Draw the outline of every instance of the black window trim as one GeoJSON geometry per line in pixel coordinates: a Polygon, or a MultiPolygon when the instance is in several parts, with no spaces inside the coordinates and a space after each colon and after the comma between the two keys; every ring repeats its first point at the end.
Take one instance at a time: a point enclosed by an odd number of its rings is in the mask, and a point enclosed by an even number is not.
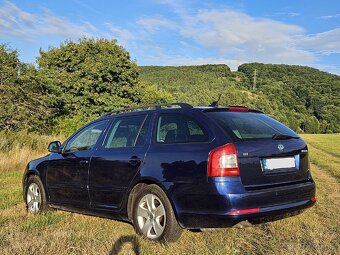
{"type": "MultiPolygon", "coordinates": [[[[137,141],[139,137],[141,131],[148,117],[148,114],[146,114],[143,121],[142,122],[142,123],[137,133],[137,134],[136,138],[132,147],[144,147],[145,145],[146,144],[142,145],[136,146],[137,141]]],[[[149,124],[150,126],[150,121],[149,124]]],[[[148,126],[147,128],[149,128],[148,126]]]]}

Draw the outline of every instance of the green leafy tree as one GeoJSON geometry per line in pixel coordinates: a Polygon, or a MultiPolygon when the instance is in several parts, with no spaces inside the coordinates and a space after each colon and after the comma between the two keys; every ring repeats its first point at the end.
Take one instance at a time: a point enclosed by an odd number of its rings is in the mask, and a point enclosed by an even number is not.
{"type": "Polygon", "coordinates": [[[139,100],[139,104],[143,105],[154,104],[158,104],[167,103],[175,101],[174,97],[170,93],[163,89],[158,88],[156,85],[141,81],[138,84],[136,88],[139,100]]]}
{"type": "Polygon", "coordinates": [[[8,48],[6,44],[0,44],[0,85],[2,86],[16,82],[17,77],[18,79],[18,74],[20,66],[20,62],[18,58],[18,54],[16,50],[12,50],[8,48]]]}
{"type": "Polygon", "coordinates": [[[1,71],[0,98],[1,105],[0,110],[0,130],[13,131],[23,130],[45,132],[47,131],[49,126],[53,123],[53,119],[56,113],[54,106],[54,96],[35,68],[35,67],[31,65],[21,64],[18,58],[17,52],[12,50],[7,49],[4,45],[0,46],[1,71]]]}
{"type": "Polygon", "coordinates": [[[88,39],[82,38],[78,42],[66,41],[57,48],[51,48],[47,51],[40,50],[40,56],[38,60],[40,71],[49,81],[55,89],[57,95],[64,103],[64,113],[69,116],[80,115],[85,120],[102,114],[113,109],[130,105],[138,100],[135,89],[138,82],[138,70],[137,66],[130,58],[129,53],[117,44],[115,40],[101,39],[88,39]]]}

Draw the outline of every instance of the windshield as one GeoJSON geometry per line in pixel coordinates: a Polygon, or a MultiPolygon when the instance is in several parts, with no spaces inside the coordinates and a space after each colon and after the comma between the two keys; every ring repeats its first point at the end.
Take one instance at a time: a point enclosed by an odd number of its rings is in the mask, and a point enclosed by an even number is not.
{"type": "Polygon", "coordinates": [[[283,135],[287,136],[286,139],[293,137],[298,137],[298,135],[292,130],[283,124],[270,117],[266,115],[261,113],[245,112],[236,112],[221,111],[217,112],[206,112],[205,114],[216,121],[234,140],[244,140],[267,139],[271,139],[277,135],[283,135]]]}

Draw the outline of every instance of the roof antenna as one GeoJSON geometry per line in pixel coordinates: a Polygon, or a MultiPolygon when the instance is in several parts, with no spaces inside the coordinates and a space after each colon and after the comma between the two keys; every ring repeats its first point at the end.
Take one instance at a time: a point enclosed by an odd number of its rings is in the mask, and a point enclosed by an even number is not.
{"type": "Polygon", "coordinates": [[[222,93],[220,93],[218,98],[217,101],[213,101],[210,105],[210,107],[218,107],[218,104],[220,99],[222,95],[222,93]]]}

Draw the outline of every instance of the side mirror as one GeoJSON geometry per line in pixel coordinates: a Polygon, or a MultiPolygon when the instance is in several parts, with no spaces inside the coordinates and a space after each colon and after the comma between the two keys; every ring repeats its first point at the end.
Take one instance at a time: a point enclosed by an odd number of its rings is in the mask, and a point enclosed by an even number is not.
{"type": "Polygon", "coordinates": [[[61,151],[61,143],[58,141],[55,141],[51,142],[48,146],[48,151],[54,153],[60,153],[61,151]]]}

